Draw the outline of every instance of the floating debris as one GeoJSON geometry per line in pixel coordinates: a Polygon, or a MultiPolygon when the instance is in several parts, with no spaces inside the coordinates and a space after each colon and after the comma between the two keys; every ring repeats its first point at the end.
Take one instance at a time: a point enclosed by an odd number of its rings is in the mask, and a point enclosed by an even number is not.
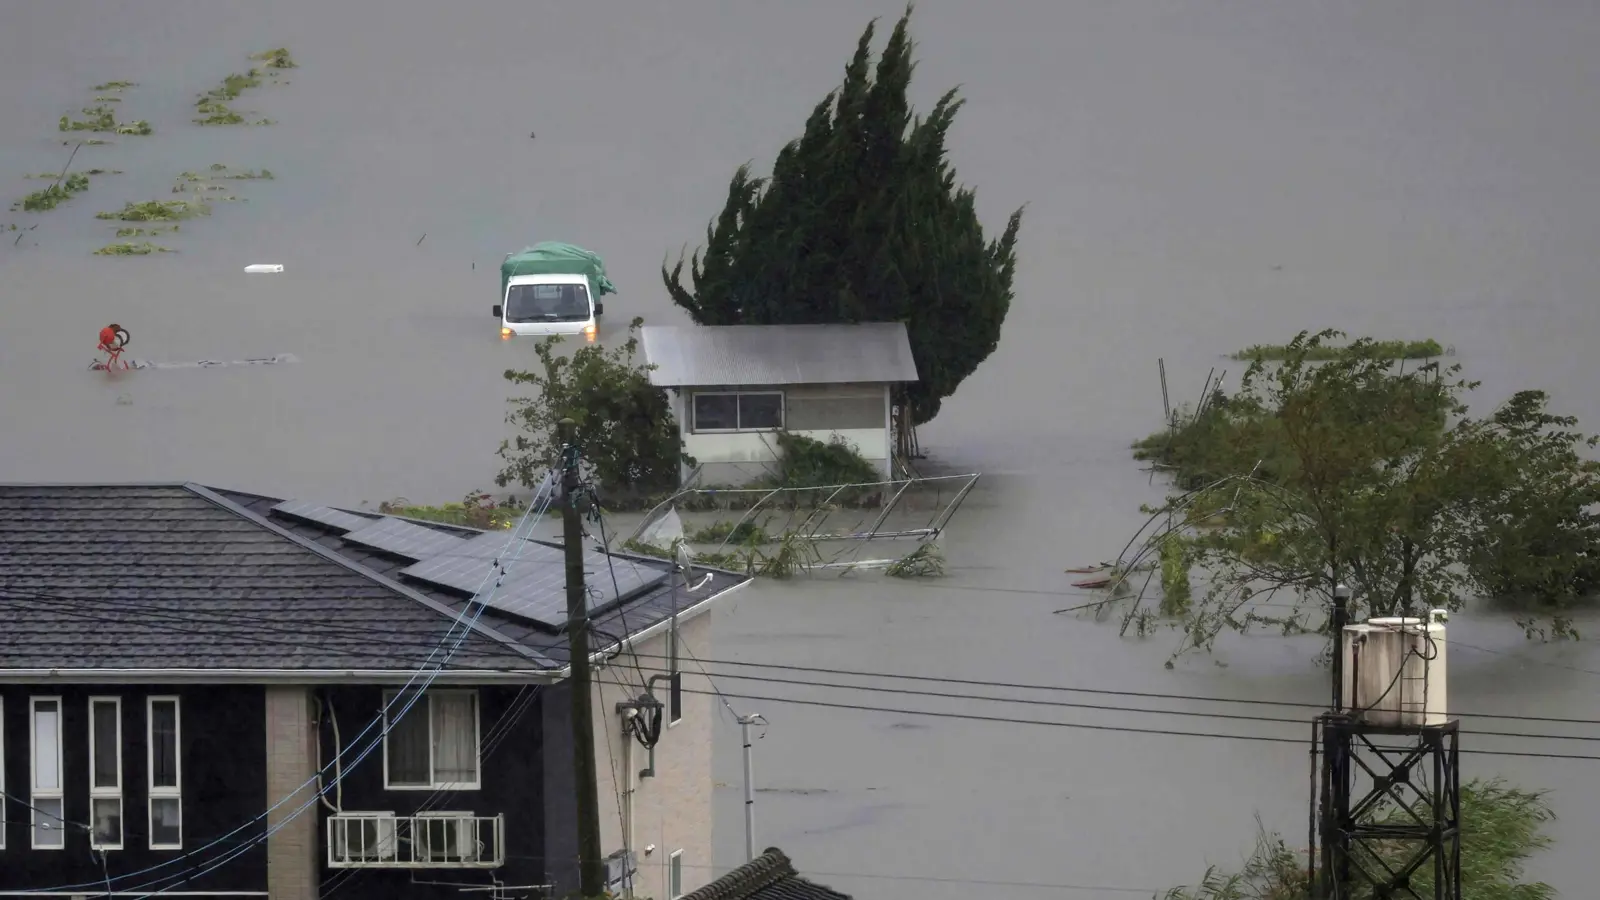
{"type": "MultiPolygon", "coordinates": [[[[146,360],[125,360],[125,365],[119,364],[117,369],[181,369],[271,365],[295,363],[300,361],[294,354],[279,354],[274,356],[231,361],[221,361],[205,360],[190,362],[162,362],[146,360]]],[[[107,363],[103,360],[96,359],[89,366],[90,371],[107,371],[107,363]]]]}
{"type": "Polygon", "coordinates": [[[46,211],[56,208],[60,203],[89,188],[90,178],[84,173],[74,173],[57,183],[29,194],[12,205],[12,211],[18,210],[34,212],[46,211]]]}
{"type": "Polygon", "coordinates": [[[198,215],[208,215],[211,209],[203,203],[176,200],[162,201],[128,202],[121,211],[96,213],[96,219],[135,222],[158,221],[173,221],[185,219],[198,215]]]}
{"type": "Polygon", "coordinates": [[[282,273],[285,267],[281,264],[252,264],[244,267],[244,272],[251,274],[265,274],[282,273]]]}
{"type": "Polygon", "coordinates": [[[172,249],[147,242],[131,243],[126,242],[111,244],[93,251],[93,255],[110,256],[145,256],[158,253],[168,253],[177,252],[172,249]]]}

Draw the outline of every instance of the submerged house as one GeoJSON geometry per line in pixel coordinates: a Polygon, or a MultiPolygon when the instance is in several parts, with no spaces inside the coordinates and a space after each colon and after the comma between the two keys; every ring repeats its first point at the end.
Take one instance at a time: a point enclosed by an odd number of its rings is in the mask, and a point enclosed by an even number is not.
{"type": "MultiPolygon", "coordinates": [[[[643,326],[641,340],[653,384],[671,390],[674,414],[688,454],[698,462],[698,482],[705,485],[745,485],[776,473],[781,455],[776,435],[785,431],[823,441],[846,441],[887,478],[892,477],[894,450],[891,397],[894,386],[919,380],[903,322],[809,325],[643,326]]],[[[686,482],[697,473],[686,469],[682,475],[686,482]]]]}
{"type": "MultiPolygon", "coordinates": [[[[576,888],[576,798],[561,544],[187,484],[128,485],[0,485],[0,896],[148,896],[313,899],[335,892],[349,900],[565,896],[576,888]]],[[[680,649],[704,659],[712,652],[707,611],[747,578],[713,570],[709,584],[684,585],[663,562],[584,548],[598,669],[592,696],[599,772],[620,759],[619,782],[602,777],[601,819],[610,891],[659,898],[691,890],[710,879],[713,701],[704,677],[676,669],[680,649]]]]}

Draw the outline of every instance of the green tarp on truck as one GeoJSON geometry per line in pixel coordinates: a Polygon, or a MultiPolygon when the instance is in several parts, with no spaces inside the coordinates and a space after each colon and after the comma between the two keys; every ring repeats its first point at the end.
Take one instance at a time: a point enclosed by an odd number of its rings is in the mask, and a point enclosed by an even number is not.
{"type": "Polygon", "coordinates": [[[592,296],[597,300],[606,294],[616,293],[616,288],[606,275],[604,262],[599,255],[572,244],[557,242],[541,242],[506,257],[502,264],[502,284],[500,296],[504,300],[511,277],[530,275],[549,274],[584,275],[588,277],[592,296]]]}

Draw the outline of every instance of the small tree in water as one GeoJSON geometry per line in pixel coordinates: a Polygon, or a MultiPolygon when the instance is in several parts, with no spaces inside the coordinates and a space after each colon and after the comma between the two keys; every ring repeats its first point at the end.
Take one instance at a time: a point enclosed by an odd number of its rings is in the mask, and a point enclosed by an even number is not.
{"type": "MultiPolygon", "coordinates": [[[[1280,364],[1253,363],[1234,397],[1213,396],[1201,415],[1137,444],[1135,453],[1168,464],[1185,490],[1151,516],[1168,523],[1137,555],[1154,554],[1178,538],[1208,585],[1203,596],[1172,610],[1186,635],[1182,649],[1208,646],[1219,631],[1266,623],[1294,631],[1328,609],[1335,578],[1351,586],[1351,616],[1414,614],[1433,607],[1458,609],[1469,594],[1505,598],[1529,611],[1524,628],[1570,635],[1569,612],[1600,580],[1600,520],[1592,512],[1600,498],[1600,470],[1581,453],[1596,440],[1575,430],[1575,420],[1549,413],[1543,392],[1522,391],[1485,418],[1469,418],[1462,397],[1477,385],[1460,379],[1459,369],[1430,363],[1407,371],[1369,351],[1372,341],[1362,340],[1329,359],[1323,342],[1341,334],[1328,331],[1291,341],[1280,364]],[[1288,616],[1269,612],[1288,605],[1288,616]]],[[[1140,610],[1129,617],[1144,627],[1150,614],[1140,610]]]]}
{"type": "Polygon", "coordinates": [[[681,464],[695,464],[686,454],[665,391],[650,384],[650,367],[638,361],[640,317],[630,323],[628,341],[610,351],[597,344],[582,346],[568,357],[556,354],[563,339],[558,335],[539,341],[534,348],[540,367],[532,371],[507,370],[503,376],[513,384],[533,386],[537,395],[512,398],[507,420],[521,432],[501,443],[498,454],[506,463],[495,480],[501,488],[514,483],[533,489],[558,458],[561,446],[556,423],[567,417],[575,422],[575,439],[599,483],[610,490],[637,494],[670,488],[678,482],[681,464]]]}

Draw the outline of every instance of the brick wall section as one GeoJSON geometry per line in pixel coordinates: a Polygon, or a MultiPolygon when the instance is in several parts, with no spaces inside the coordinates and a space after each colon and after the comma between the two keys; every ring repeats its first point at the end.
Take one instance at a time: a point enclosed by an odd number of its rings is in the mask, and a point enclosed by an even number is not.
{"type": "MultiPolygon", "coordinates": [[[[623,848],[619,792],[634,784],[633,847],[638,868],[633,895],[652,900],[674,900],[668,892],[668,854],[683,849],[683,891],[687,893],[715,878],[711,866],[713,803],[712,741],[719,733],[730,741],[737,732],[718,731],[716,698],[710,695],[710,685],[690,655],[679,646],[683,676],[682,717],[676,726],[667,727],[670,711],[664,711],[662,734],[655,753],[655,777],[640,779],[636,773],[648,766],[648,752],[632,738],[623,736],[616,703],[637,697],[646,678],[668,672],[669,645],[665,633],[641,644],[638,657],[625,653],[597,674],[595,693],[596,738],[602,847],[607,854],[623,848]],[[655,850],[647,856],[644,847],[654,844],[655,850]],[[625,751],[624,739],[633,747],[625,751]]],[[[680,625],[681,641],[700,659],[712,658],[712,614],[708,611],[680,625]]],[[[655,695],[671,708],[667,681],[656,685],[655,695]]]]}
{"type": "MultiPolygon", "coordinates": [[[[313,787],[302,787],[315,773],[315,733],[310,688],[302,686],[268,686],[266,690],[267,795],[269,804],[276,804],[287,796],[294,795],[268,815],[268,829],[275,827],[316,794],[313,787]]],[[[318,823],[321,810],[313,805],[268,839],[268,893],[270,900],[318,900],[318,823]]]]}

